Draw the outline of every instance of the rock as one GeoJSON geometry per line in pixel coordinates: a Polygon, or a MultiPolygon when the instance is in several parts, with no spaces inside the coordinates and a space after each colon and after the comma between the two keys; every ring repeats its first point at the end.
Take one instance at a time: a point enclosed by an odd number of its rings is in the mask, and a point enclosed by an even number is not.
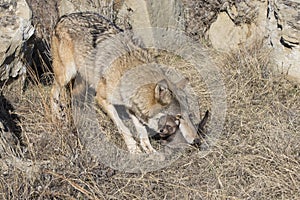
{"type": "Polygon", "coordinates": [[[154,0],[150,1],[146,0],[125,0],[123,6],[120,10],[118,14],[118,19],[126,19],[126,21],[135,33],[136,35],[140,36],[145,44],[152,47],[156,42],[156,37],[161,37],[154,35],[161,32],[153,30],[153,28],[162,28],[170,30],[180,30],[184,31],[184,26],[183,7],[180,0],[163,0],[165,1],[158,0],[154,0]]]}
{"type": "Polygon", "coordinates": [[[0,42],[0,82],[19,76],[26,73],[26,68],[22,60],[27,53],[31,51],[30,47],[27,45],[26,41],[32,36],[34,32],[34,28],[31,24],[31,11],[27,4],[25,0],[11,1],[13,0],[2,0],[0,3],[0,42]]]}
{"type": "Polygon", "coordinates": [[[240,47],[240,45],[244,45],[251,44],[256,38],[263,37],[266,28],[264,24],[266,23],[265,19],[267,14],[267,3],[263,1],[247,1],[243,2],[240,2],[235,5],[231,5],[227,2],[221,7],[224,11],[219,13],[217,19],[210,27],[207,34],[212,46],[216,49],[222,51],[226,52],[240,47]]]}
{"type": "Polygon", "coordinates": [[[219,0],[200,1],[182,0],[184,6],[185,26],[185,30],[188,34],[191,37],[196,40],[202,40],[206,37],[206,33],[209,28],[213,22],[217,19],[218,14],[221,9],[223,5],[223,3],[219,0]]]}
{"type": "Polygon", "coordinates": [[[227,51],[230,49],[236,48],[238,45],[242,44],[246,41],[250,31],[251,31],[248,25],[244,24],[237,26],[234,23],[230,18],[225,12],[221,12],[218,16],[217,20],[212,24],[209,30],[209,38],[212,45],[215,49],[222,51],[227,51]]]}
{"type": "Polygon", "coordinates": [[[268,6],[269,11],[268,14],[268,26],[267,24],[268,32],[269,46],[272,48],[275,61],[278,66],[279,72],[287,74],[292,77],[299,81],[300,81],[300,65],[299,67],[300,59],[300,4],[299,0],[270,0],[268,6]]]}
{"type": "MultiPolygon", "coordinates": [[[[269,46],[273,51],[275,60],[282,72],[289,73],[291,76],[300,77],[299,67],[296,66],[299,62],[299,8],[300,0],[247,0],[243,1],[231,0],[219,0],[199,1],[179,0],[154,1],[138,0],[108,0],[98,1],[62,0],[57,2],[57,11],[59,16],[69,13],[88,10],[98,12],[114,22],[123,29],[130,28],[136,30],[140,30],[149,27],[169,27],[186,31],[188,35],[199,41],[209,44],[216,49],[226,52],[252,43],[259,38],[264,39],[269,46]]],[[[154,37],[151,31],[147,34],[149,43],[154,37]]],[[[139,34],[143,36],[143,31],[139,34]]]]}
{"type": "MultiPolygon", "coordinates": [[[[43,42],[50,44],[50,34],[58,19],[58,17],[57,0],[49,1],[48,0],[46,4],[45,1],[37,0],[26,0],[30,7],[32,11],[33,16],[32,23],[33,24],[35,28],[35,32],[34,37],[43,40],[43,42]]],[[[35,48],[40,45],[36,43],[38,42],[37,41],[31,41],[35,44],[35,48]]]]}
{"type": "Polygon", "coordinates": [[[153,27],[165,27],[184,30],[183,8],[180,0],[167,0],[163,1],[157,0],[150,1],[144,0],[126,0],[122,8],[119,13],[118,17],[122,18],[122,14],[126,13],[131,12],[130,17],[130,22],[133,29],[137,29],[153,27]]]}
{"type": "Polygon", "coordinates": [[[259,0],[251,1],[247,0],[245,1],[235,1],[234,3],[230,1],[225,1],[219,9],[220,12],[217,16],[217,18],[207,29],[206,35],[212,47],[218,50],[227,52],[250,44],[259,39],[265,40],[265,42],[272,50],[274,60],[280,73],[284,73],[289,75],[300,81],[300,69],[299,65],[300,61],[300,4],[299,0],[259,0]]]}

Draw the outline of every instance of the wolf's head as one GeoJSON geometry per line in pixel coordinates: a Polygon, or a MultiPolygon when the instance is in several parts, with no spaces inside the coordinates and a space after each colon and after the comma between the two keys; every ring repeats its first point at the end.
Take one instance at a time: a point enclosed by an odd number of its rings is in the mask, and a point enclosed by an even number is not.
{"type": "Polygon", "coordinates": [[[155,87],[154,94],[156,101],[160,104],[164,106],[170,104],[172,100],[172,93],[169,88],[168,82],[164,79],[157,83],[155,87]]]}

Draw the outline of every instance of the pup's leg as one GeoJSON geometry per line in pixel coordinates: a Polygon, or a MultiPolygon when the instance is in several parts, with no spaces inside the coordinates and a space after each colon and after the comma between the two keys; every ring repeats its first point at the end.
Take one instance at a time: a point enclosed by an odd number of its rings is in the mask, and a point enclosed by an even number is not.
{"type": "Polygon", "coordinates": [[[130,116],[132,119],[135,126],[136,130],[138,133],[140,140],[140,144],[143,149],[146,153],[153,153],[157,151],[152,147],[152,146],[150,142],[148,134],[145,126],[141,123],[140,122],[134,115],[130,114],[130,116]]]}

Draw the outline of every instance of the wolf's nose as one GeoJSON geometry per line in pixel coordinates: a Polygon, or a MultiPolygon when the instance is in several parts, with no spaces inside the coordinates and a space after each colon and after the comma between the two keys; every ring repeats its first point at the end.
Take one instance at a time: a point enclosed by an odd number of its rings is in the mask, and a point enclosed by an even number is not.
{"type": "Polygon", "coordinates": [[[198,145],[200,144],[200,140],[201,139],[197,138],[195,140],[194,138],[193,144],[198,145]]]}

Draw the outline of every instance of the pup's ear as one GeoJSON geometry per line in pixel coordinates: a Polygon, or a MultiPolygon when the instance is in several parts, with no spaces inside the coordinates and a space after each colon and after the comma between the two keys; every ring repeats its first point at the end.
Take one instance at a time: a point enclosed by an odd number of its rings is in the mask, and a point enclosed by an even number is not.
{"type": "Polygon", "coordinates": [[[189,81],[189,79],[185,77],[186,78],[183,78],[179,81],[176,83],[176,87],[182,89],[184,89],[188,83],[189,81]]]}
{"type": "Polygon", "coordinates": [[[160,99],[169,88],[167,81],[164,79],[160,81],[156,84],[155,91],[155,97],[156,99],[160,99]]]}

